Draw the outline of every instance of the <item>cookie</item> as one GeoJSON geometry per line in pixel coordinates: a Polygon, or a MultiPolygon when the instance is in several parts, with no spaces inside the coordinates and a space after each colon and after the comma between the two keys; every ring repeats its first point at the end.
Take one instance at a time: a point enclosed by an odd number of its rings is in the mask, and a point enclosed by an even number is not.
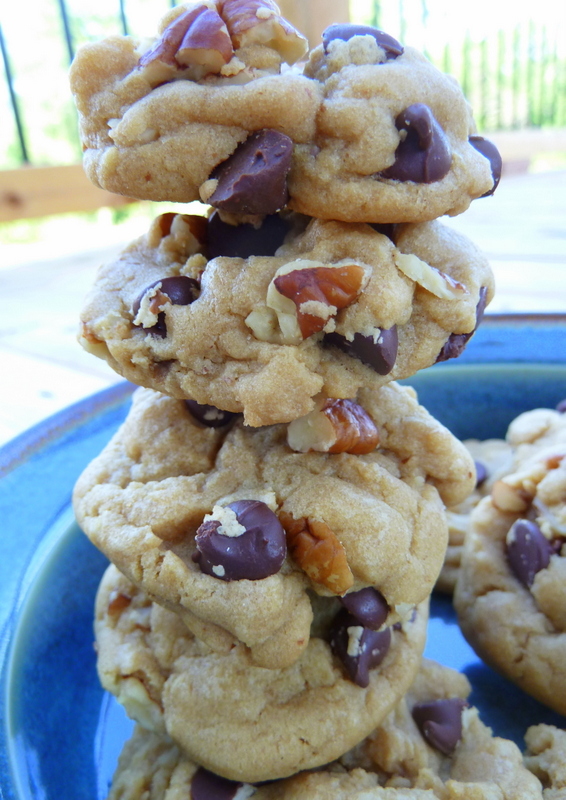
{"type": "MultiPolygon", "coordinates": [[[[177,6],[163,18],[156,39],[142,40],[127,36],[116,36],[79,48],[70,71],[71,88],[78,108],[86,174],[95,184],[135,198],[184,202],[199,199],[199,187],[210,179],[215,167],[224,161],[251,136],[267,128],[277,144],[263,153],[278,170],[285,194],[293,142],[309,142],[313,139],[321,89],[319,85],[294,70],[281,75],[281,65],[301,59],[307,48],[306,40],[279,15],[277,6],[270,0],[226,0],[177,6]]],[[[287,197],[276,196],[274,211],[286,203],[287,197]]]]}
{"type": "Polygon", "coordinates": [[[446,511],[448,523],[449,540],[444,563],[435,587],[438,590],[449,594],[453,592],[459,569],[462,549],[471,514],[481,499],[490,493],[493,483],[512,470],[514,449],[510,443],[502,439],[489,439],[487,440],[464,440],[464,444],[474,459],[476,467],[476,485],[474,491],[460,504],[448,507],[446,511]]]}
{"type": "Polygon", "coordinates": [[[534,697],[560,713],[566,713],[565,685],[566,641],[566,562],[563,544],[566,531],[566,442],[558,441],[553,445],[547,442],[545,446],[529,450],[514,466],[514,471],[495,483],[489,496],[483,499],[472,515],[462,554],[460,571],[455,588],[454,603],[464,635],[482,659],[534,697]]]}
{"type": "Polygon", "coordinates": [[[323,34],[323,43],[311,52],[304,74],[323,85],[323,99],[317,118],[317,127],[314,144],[300,143],[296,144],[289,182],[291,208],[313,216],[351,221],[412,222],[434,219],[444,214],[454,215],[466,211],[472,199],[494,192],[501,173],[501,158],[493,145],[477,135],[471,109],[455,79],[442,73],[414,48],[405,47],[375,29],[351,25],[334,25],[323,34]]]}
{"type": "Polygon", "coordinates": [[[437,222],[388,226],[385,234],[369,225],[311,220],[289,215],[267,217],[261,226],[225,224],[216,212],[210,218],[165,214],[156,219],[147,234],[131,244],[117,259],[102,268],[81,313],[81,344],[90,352],[105,359],[112,368],[131,381],[167,394],[243,414],[252,427],[290,421],[312,411],[317,393],[336,398],[354,398],[361,385],[377,388],[387,382],[408,377],[439,360],[456,357],[462,352],[493,295],[493,276],[487,260],[468,239],[437,222]]]}
{"type": "MultiPolygon", "coordinates": [[[[538,780],[524,768],[518,748],[512,742],[493,737],[472,706],[462,706],[469,691],[467,678],[447,668],[424,660],[416,680],[407,694],[377,729],[355,749],[336,761],[315,772],[308,772],[261,786],[226,781],[191,762],[168,738],[138,726],[122,751],[108,800],[180,800],[189,797],[199,800],[209,797],[221,797],[231,800],[253,796],[257,800],[402,800],[491,800],[495,798],[502,800],[540,800],[543,796],[538,780]],[[440,708],[453,709],[452,719],[461,735],[451,755],[444,754],[424,738],[411,713],[423,703],[440,708]]],[[[545,800],[553,799],[546,789],[545,800]]]]}
{"type": "Polygon", "coordinates": [[[240,418],[214,429],[196,419],[184,403],[147,390],[136,391],[130,416],[103,452],[87,468],[75,486],[74,504],[78,522],[94,544],[134,582],[156,600],[180,614],[194,633],[220,652],[228,652],[238,640],[250,647],[254,662],[268,668],[291,664],[307,646],[314,599],[321,594],[321,601],[374,587],[383,599],[386,619],[393,624],[429,595],[442,564],[447,538],[443,503],[463,498],[473,487],[474,466],[465,448],[418,404],[413,390],[392,383],[376,392],[361,392],[359,410],[363,425],[338,408],[319,412],[320,431],[339,431],[341,442],[322,438],[317,446],[340,450],[344,444],[359,452],[295,452],[286,441],[295,428],[282,425],[258,429],[245,428],[240,418]],[[265,521],[258,522],[260,512],[251,507],[246,522],[242,502],[258,502],[265,521]],[[248,575],[240,569],[247,561],[267,570],[248,575]],[[258,541],[244,531],[264,530],[258,541]],[[355,430],[362,436],[352,439],[344,434],[355,430]],[[360,452],[360,446],[369,442],[370,452],[360,452]]]}
{"type": "Polygon", "coordinates": [[[524,738],[528,748],[524,755],[525,765],[543,784],[543,800],[562,800],[566,792],[566,732],[552,725],[540,724],[528,728],[524,738]]]}
{"type": "Polygon", "coordinates": [[[312,52],[304,74],[283,64],[295,64],[306,52],[306,40],[284,20],[273,0],[220,0],[175,8],[164,17],[155,40],[114,37],[79,49],[71,69],[71,87],[78,107],[86,173],[100,187],[140,199],[186,202],[199,199],[233,214],[269,214],[287,205],[317,218],[373,222],[419,222],[465,211],[472,199],[493,192],[498,181],[502,162],[494,146],[476,134],[471,112],[455,80],[443,74],[418,53],[373,28],[334,25],[323,34],[323,44],[312,52]]]}
{"type": "MultiPolygon", "coordinates": [[[[422,604],[410,622],[382,631],[373,644],[365,665],[365,684],[354,682],[343,652],[336,647],[337,625],[341,630],[340,618],[317,620],[318,631],[295,664],[284,669],[268,670],[255,666],[244,646],[236,645],[226,655],[215,653],[192,636],[178,615],[159,607],[111,566],[106,572],[97,594],[95,626],[99,675],[103,686],[116,696],[133,718],[158,733],[167,733],[189,758],[227,779],[249,783],[282,778],[303,769],[318,767],[336,758],[363,739],[390,710],[409,687],[418,670],[426,633],[427,603],[422,604]]],[[[348,659],[360,661],[366,656],[352,651],[363,644],[355,625],[347,635],[352,641],[348,659]]]]}

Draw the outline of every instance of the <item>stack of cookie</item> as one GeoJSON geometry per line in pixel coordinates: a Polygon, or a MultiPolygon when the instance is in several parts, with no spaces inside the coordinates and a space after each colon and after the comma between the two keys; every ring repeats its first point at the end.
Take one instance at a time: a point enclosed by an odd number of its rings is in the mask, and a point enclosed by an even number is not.
{"type": "Polygon", "coordinates": [[[466,448],[418,404],[414,391],[395,382],[463,351],[494,292],[488,262],[472,243],[436,221],[438,216],[463,212],[472,200],[495,191],[501,165],[495,148],[474,133],[472,115],[457,85],[418,54],[377,29],[350,25],[330,26],[302,69],[292,65],[307,55],[306,40],[282,18],[272,0],[209,0],[171,10],[151,42],[119,36],[81,49],[71,71],[89,175],[100,186],[135,198],[202,203],[201,214],[164,213],[113,262],[102,268],[82,313],[81,344],[139,386],[127,421],[77,482],[74,509],[87,536],[113,561],[98,591],[96,626],[100,680],[144,728],[129,745],[113,797],[166,797],[236,797],[248,796],[263,781],[257,797],[352,797],[377,783],[443,793],[454,749],[479,730],[463,710],[466,687],[450,688],[452,677],[422,680],[412,701],[406,693],[417,678],[426,632],[428,599],[443,563],[448,537],[445,507],[463,502],[475,485],[474,463],[466,448]],[[409,730],[405,755],[386,758],[391,742],[376,754],[376,741],[398,741],[409,730]],[[339,760],[323,773],[286,784],[283,778],[339,760]],[[408,769],[416,736],[422,756],[408,769]],[[334,773],[351,770],[343,788],[334,773]]]}

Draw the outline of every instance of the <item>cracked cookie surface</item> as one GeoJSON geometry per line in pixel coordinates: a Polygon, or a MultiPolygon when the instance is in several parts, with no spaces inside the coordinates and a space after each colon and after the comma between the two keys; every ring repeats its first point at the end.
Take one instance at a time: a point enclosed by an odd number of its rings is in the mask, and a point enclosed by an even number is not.
{"type": "MultiPolygon", "coordinates": [[[[424,740],[411,714],[416,704],[441,700],[465,700],[470,688],[465,676],[424,659],[415,682],[395,708],[373,732],[353,750],[316,772],[307,772],[263,786],[237,783],[224,785],[227,795],[234,799],[253,796],[257,800],[348,800],[483,800],[516,800],[540,800],[543,796],[539,782],[523,766],[520,751],[512,742],[492,736],[491,731],[481,721],[475,708],[463,709],[461,739],[451,755],[444,755],[424,740]]],[[[149,800],[179,800],[190,795],[199,800],[198,786],[214,786],[214,777],[191,761],[166,737],[138,727],[124,747],[108,800],[141,800],[150,786],[149,800]]],[[[543,757],[534,755],[530,767],[538,774],[549,771],[543,757]]],[[[545,789],[544,800],[554,800],[554,796],[545,789]]]]}
{"type": "MultiPolygon", "coordinates": [[[[222,257],[228,235],[236,236],[240,229],[222,222],[216,214],[209,218],[167,214],[157,218],[146,235],[131,244],[116,260],[102,267],[81,313],[81,343],[90,352],[107,360],[111,367],[131,381],[176,397],[192,399],[230,411],[244,412],[246,424],[257,426],[290,421],[311,411],[318,392],[334,398],[354,398],[360,387],[374,387],[409,376],[434,363],[460,354],[493,295],[493,276],[487,260],[469,240],[437,222],[392,226],[386,235],[368,225],[308,220],[295,216],[271,217],[263,222],[267,230],[272,224],[284,226],[270,256],[222,257]],[[193,296],[170,300],[165,287],[154,289],[160,281],[176,278],[195,283],[193,296]],[[219,255],[208,261],[207,251],[219,255]]],[[[252,247],[263,229],[246,224],[252,247]]]]}
{"type": "Polygon", "coordinates": [[[382,594],[394,622],[429,595],[441,566],[447,538],[444,504],[462,499],[474,486],[473,462],[464,447],[419,404],[413,391],[393,383],[376,392],[362,392],[358,401],[379,431],[380,444],[367,454],[292,451],[287,442],[287,425],[250,430],[238,418],[222,428],[207,428],[194,418],[184,402],[138,388],[129,417],[106,448],[86,469],[75,487],[74,502],[77,520],[92,542],[125,574],[158,601],[182,615],[190,630],[220,652],[228,652],[238,639],[250,648],[254,662],[270,668],[292,663],[308,644],[313,598],[323,602],[371,585],[382,594]],[[196,534],[206,515],[237,500],[263,500],[289,529],[294,521],[312,522],[311,530],[328,529],[340,555],[336,564],[346,564],[351,579],[339,589],[316,573],[320,563],[310,552],[308,537],[306,555],[296,555],[291,545],[279,571],[260,580],[223,580],[202,571],[193,559],[196,534]]]}
{"type": "Polygon", "coordinates": [[[337,757],[363,739],[395,705],[417,674],[426,633],[427,603],[423,603],[412,620],[392,631],[389,650],[379,665],[370,670],[368,684],[364,689],[350,681],[322,633],[312,637],[307,647],[295,664],[284,669],[266,670],[253,664],[243,645],[237,645],[225,654],[218,654],[194,638],[177,615],[156,605],[112,566],[105,573],[97,595],[95,627],[97,642],[99,676],[104,687],[117,696],[130,715],[151,730],[169,735],[190,758],[210,770],[234,781],[256,782],[284,777],[302,769],[318,767],[337,757]]]}

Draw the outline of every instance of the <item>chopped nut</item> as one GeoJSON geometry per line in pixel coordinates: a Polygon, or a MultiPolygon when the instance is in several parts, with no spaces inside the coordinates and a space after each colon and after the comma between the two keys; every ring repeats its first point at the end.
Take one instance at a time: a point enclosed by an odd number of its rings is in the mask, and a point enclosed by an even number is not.
{"type": "Polygon", "coordinates": [[[218,73],[231,59],[234,53],[228,29],[220,16],[214,9],[204,8],[195,18],[183,38],[175,57],[179,63],[187,66],[194,65],[202,67],[203,74],[218,73]]]}
{"type": "Polygon", "coordinates": [[[328,525],[322,521],[309,518],[294,519],[289,512],[281,512],[278,517],[286,532],[289,552],[292,557],[314,583],[322,584],[333,593],[339,595],[344,594],[354,583],[353,575],[347,561],[345,549],[328,525]]]}
{"type": "Polygon", "coordinates": [[[530,495],[522,488],[512,486],[502,480],[499,480],[494,483],[491,493],[492,504],[498,509],[505,512],[514,513],[520,513],[525,511],[530,507],[532,500],[532,495],[530,495]]]}
{"type": "Polygon", "coordinates": [[[142,55],[139,61],[139,67],[144,69],[147,77],[151,82],[156,84],[175,76],[179,72],[190,79],[197,80],[210,73],[218,73],[224,65],[230,61],[233,55],[232,43],[227,27],[215,8],[204,2],[187,9],[172,20],[152,47],[142,55]]]}
{"type": "Polygon", "coordinates": [[[464,285],[412,254],[404,254],[396,251],[394,257],[395,263],[399,270],[408,277],[439,298],[448,299],[460,298],[464,295],[469,293],[464,285]]]}
{"type": "Polygon", "coordinates": [[[363,454],[371,452],[379,445],[379,432],[373,420],[361,406],[352,400],[332,399],[326,401],[320,410],[316,409],[305,416],[290,423],[287,432],[287,441],[292,450],[299,452],[320,451],[318,452],[363,454]]]}
{"type": "Polygon", "coordinates": [[[119,614],[131,604],[132,598],[122,593],[114,591],[110,595],[107,610],[109,615],[113,616],[119,614]]]}
{"type": "Polygon", "coordinates": [[[281,333],[281,342],[287,344],[298,344],[304,339],[320,331],[325,330],[331,317],[335,316],[339,310],[352,304],[368,282],[370,269],[349,260],[343,260],[334,264],[325,264],[321,262],[299,259],[283,266],[278,269],[268,288],[266,300],[267,307],[275,312],[281,333]]]}
{"type": "Polygon", "coordinates": [[[147,234],[148,247],[159,247],[164,238],[171,237],[175,240],[164,245],[168,248],[178,253],[180,259],[187,258],[203,249],[207,240],[207,219],[203,216],[197,215],[177,214],[173,212],[167,212],[154,219],[147,234]]]}
{"type": "Polygon", "coordinates": [[[271,0],[220,0],[219,4],[220,12],[227,26],[235,46],[239,48],[255,44],[260,44],[271,48],[278,52],[287,63],[292,64],[299,60],[308,50],[308,42],[290,23],[281,16],[278,6],[271,0]]]}

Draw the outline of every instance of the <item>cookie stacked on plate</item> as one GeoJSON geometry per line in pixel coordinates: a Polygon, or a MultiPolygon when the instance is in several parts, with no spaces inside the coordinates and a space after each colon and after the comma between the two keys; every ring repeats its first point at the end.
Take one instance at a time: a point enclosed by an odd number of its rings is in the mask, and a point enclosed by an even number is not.
{"type": "MultiPolygon", "coordinates": [[[[307,54],[306,40],[280,16],[272,0],[213,0],[171,10],[152,42],[119,36],[82,49],[71,69],[89,176],[101,186],[141,199],[203,202],[201,214],[164,213],[113,262],[103,267],[82,312],[81,343],[140,387],[123,427],[79,480],[74,494],[77,518],[88,536],[113,562],[100,587],[96,622],[100,678],[139,723],[175,744],[191,776],[199,766],[225,780],[248,785],[277,780],[340,759],[374,730],[400,702],[417,676],[425,637],[428,599],[441,568],[447,545],[445,505],[456,506],[472,491],[476,476],[470,453],[418,403],[414,391],[395,382],[463,351],[494,291],[490,267],[475,245],[436,221],[443,214],[461,213],[473,199],[493,192],[501,165],[494,147],[474,133],[472,115],[456,83],[432,67],[422,56],[377,29],[348,25],[330,26],[302,69],[290,66],[307,54]]],[[[384,781],[401,780],[396,767],[384,781]]],[[[351,769],[365,765],[363,750],[351,769]]]]}

